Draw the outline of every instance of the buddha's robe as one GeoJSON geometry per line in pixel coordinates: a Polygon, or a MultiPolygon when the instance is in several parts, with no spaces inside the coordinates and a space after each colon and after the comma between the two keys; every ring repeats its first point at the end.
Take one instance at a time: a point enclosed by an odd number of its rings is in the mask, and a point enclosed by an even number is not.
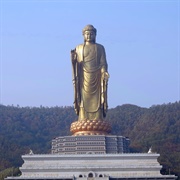
{"type": "Polygon", "coordinates": [[[75,109],[79,117],[78,120],[99,120],[104,118],[102,117],[105,117],[107,109],[107,82],[104,78],[104,72],[107,72],[107,66],[105,50],[103,46],[99,44],[95,43],[95,44],[86,45],[82,44],[76,47],[75,51],[77,56],[77,59],[75,64],[74,65],[76,81],[75,96],[75,109]]]}

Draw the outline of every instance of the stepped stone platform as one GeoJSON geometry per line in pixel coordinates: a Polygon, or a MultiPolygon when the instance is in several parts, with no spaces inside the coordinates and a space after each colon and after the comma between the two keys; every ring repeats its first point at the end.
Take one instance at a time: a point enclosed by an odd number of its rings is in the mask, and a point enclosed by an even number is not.
{"type": "Polygon", "coordinates": [[[159,157],[159,154],[149,153],[140,153],[136,154],[132,153],[125,153],[123,154],[75,154],[71,155],[47,154],[38,155],[36,154],[28,154],[22,156],[24,163],[20,169],[23,174],[19,177],[10,177],[5,179],[22,180],[26,180],[30,179],[37,180],[46,180],[50,179],[55,180],[112,180],[129,180],[127,179],[134,180],[156,180],[154,179],[163,180],[167,179],[170,180],[175,180],[177,176],[171,175],[161,175],[160,172],[161,166],[156,159],[159,157]]]}

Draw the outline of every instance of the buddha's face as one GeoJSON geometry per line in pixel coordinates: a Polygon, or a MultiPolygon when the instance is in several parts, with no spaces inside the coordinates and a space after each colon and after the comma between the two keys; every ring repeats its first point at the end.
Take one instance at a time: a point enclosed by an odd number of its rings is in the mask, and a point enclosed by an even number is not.
{"type": "Polygon", "coordinates": [[[93,31],[88,31],[90,30],[84,32],[84,38],[85,42],[95,42],[96,36],[95,32],[93,31]]]}

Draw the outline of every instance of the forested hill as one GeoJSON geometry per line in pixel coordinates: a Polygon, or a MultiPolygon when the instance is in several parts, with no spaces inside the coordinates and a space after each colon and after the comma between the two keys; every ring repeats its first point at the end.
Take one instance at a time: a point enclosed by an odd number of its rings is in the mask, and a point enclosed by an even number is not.
{"type": "MultiPolygon", "coordinates": [[[[112,134],[122,135],[130,138],[131,142],[130,147],[131,152],[147,152],[151,146],[153,151],[161,154],[159,161],[163,166],[162,173],[173,173],[180,175],[180,102],[166,104],[153,106],[149,108],[143,108],[133,105],[128,104],[109,109],[108,114],[106,119],[112,123],[112,134]]],[[[18,167],[22,165],[21,155],[29,152],[29,149],[32,149],[34,153],[50,153],[51,141],[54,137],[66,135],[70,135],[69,130],[71,123],[77,119],[73,107],[24,107],[6,106],[0,105],[0,171],[10,167],[18,167]]]]}

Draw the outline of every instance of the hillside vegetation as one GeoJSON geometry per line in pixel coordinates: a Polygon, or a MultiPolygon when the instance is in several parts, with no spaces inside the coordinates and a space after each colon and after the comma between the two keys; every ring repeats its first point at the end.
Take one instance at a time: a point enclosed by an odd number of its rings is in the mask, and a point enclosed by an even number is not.
{"type": "MultiPolygon", "coordinates": [[[[112,134],[121,135],[129,137],[131,142],[130,147],[131,152],[147,152],[151,146],[154,152],[160,153],[160,156],[158,160],[163,166],[161,173],[164,174],[175,174],[180,176],[180,102],[166,104],[153,106],[149,108],[142,108],[134,105],[126,104],[115,108],[109,109],[108,114],[106,119],[112,124],[112,134]]],[[[21,155],[28,153],[31,148],[34,153],[50,153],[51,144],[51,140],[55,137],[59,136],[70,135],[69,130],[71,123],[77,119],[73,107],[30,107],[8,106],[0,105],[0,172],[6,172],[8,168],[21,166],[23,162],[21,158],[21,155]]]]}

